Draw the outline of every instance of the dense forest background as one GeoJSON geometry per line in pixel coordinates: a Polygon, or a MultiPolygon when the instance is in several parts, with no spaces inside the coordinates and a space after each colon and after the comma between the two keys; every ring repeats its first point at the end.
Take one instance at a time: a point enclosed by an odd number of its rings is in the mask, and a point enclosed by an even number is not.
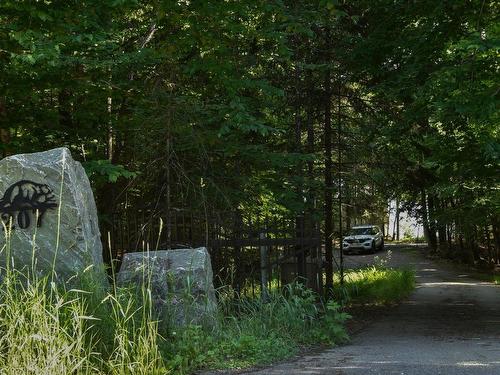
{"type": "Polygon", "coordinates": [[[418,213],[431,248],[470,262],[479,260],[487,248],[488,262],[497,261],[500,242],[499,123],[499,95],[500,1],[490,0],[369,0],[354,1],[330,0],[149,1],[137,0],[1,0],[0,5],[0,154],[4,155],[67,146],[82,161],[93,183],[103,224],[112,213],[124,209],[187,209],[208,212],[235,210],[247,213],[310,218],[320,222],[327,254],[332,251],[332,240],[338,231],[340,198],[346,227],[356,222],[383,223],[389,199],[407,202],[404,209],[418,213]]]}

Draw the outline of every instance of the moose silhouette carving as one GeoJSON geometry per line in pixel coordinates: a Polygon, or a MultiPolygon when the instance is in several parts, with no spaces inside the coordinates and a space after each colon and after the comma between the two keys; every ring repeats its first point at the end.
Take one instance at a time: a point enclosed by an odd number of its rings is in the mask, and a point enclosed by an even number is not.
{"type": "Polygon", "coordinates": [[[26,229],[30,227],[32,216],[37,217],[37,225],[39,228],[42,224],[43,218],[47,210],[53,209],[58,206],[53,191],[48,185],[38,183],[28,180],[22,180],[8,187],[0,201],[0,218],[6,226],[15,229],[15,221],[20,229],[26,229]]]}

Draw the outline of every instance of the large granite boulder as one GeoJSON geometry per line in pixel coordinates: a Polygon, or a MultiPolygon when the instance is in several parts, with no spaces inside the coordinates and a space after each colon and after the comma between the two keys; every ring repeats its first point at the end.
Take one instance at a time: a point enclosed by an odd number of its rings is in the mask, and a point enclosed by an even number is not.
{"type": "Polygon", "coordinates": [[[5,268],[7,263],[17,269],[30,268],[35,267],[38,274],[48,274],[54,270],[58,281],[77,279],[89,275],[105,283],[106,277],[103,266],[102,249],[95,202],[88,178],[80,163],[74,160],[67,148],[58,148],[49,151],[30,154],[23,154],[7,157],[0,161],[0,266],[5,268]]]}
{"type": "Polygon", "coordinates": [[[154,310],[159,318],[175,325],[200,324],[211,324],[217,309],[210,256],[204,247],[195,249],[162,250],[147,252],[128,253],[124,256],[120,271],[117,275],[117,284],[121,287],[132,288],[138,291],[145,286],[151,290],[152,301],[154,310]]]}

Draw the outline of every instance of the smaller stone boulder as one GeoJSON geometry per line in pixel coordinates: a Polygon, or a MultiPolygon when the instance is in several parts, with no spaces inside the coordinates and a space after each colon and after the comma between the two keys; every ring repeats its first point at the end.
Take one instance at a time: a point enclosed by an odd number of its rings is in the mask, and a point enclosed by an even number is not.
{"type": "Polygon", "coordinates": [[[158,251],[128,253],[124,256],[120,271],[117,275],[116,282],[119,287],[131,288],[139,292],[140,288],[149,286],[151,292],[153,307],[159,318],[177,326],[192,324],[211,324],[216,313],[217,308],[210,257],[207,249],[202,247],[193,249],[157,250],[158,251]]]}

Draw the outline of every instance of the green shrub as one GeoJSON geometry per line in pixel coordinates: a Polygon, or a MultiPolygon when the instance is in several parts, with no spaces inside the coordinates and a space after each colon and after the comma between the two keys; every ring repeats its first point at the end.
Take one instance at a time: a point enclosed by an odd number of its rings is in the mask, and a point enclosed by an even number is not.
{"type": "Polygon", "coordinates": [[[220,294],[220,313],[212,329],[199,326],[192,326],[172,332],[166,341],[168,359],[167,364],[174,372],[186,373],[195,368],[205,367],[216,368],[239,368],[268,363],[292,356],[304,345],[323,343],[327,344],[338,343],[347,339],[347,335],[344,329],[344,322],[350,317],[341,311],[340,304],[330,303],[323,307],[315,293],[299,284],[292,284],[281,290],[273,290],[266,301],[259,298],[250,298],[244,297],[233,299],[234,293],[230,290],[224,288],[220,294]]]}

